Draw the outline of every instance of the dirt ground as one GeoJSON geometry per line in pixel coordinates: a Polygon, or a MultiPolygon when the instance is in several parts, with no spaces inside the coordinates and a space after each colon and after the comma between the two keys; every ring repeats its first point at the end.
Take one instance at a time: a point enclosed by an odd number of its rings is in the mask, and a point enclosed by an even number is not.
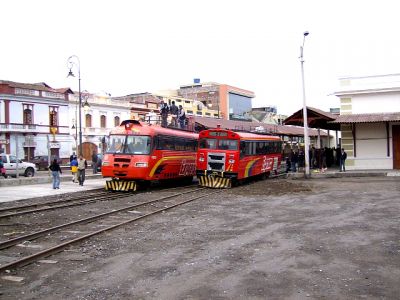
{"type": "Polygon", "coordinates": [[[0,279],[0,299],[400,299],[400,178],[371,177],[366,178],[340,178],[300,180],[282,179],[272,179],[238,187],[189,204],[103,235],[49,258],[57,263],[33,264],[9,275],[25,277],[20,283],[0,279]]]}

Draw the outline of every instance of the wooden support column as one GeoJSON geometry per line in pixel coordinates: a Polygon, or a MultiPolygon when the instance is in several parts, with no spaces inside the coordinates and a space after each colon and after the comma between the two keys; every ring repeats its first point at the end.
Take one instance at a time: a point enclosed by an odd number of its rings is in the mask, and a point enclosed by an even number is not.
{"type": "Polygon", "coordinates": [[[355,158],[356,156],[356,123],[354,123],[352,124],[352,128],[353,144],[353,154],[355,158]]]}
{"type": "Polygon", "coordinates": [[[387,157],[390,157],[390,143],[389,128],[389,123],[387,122],[385,123],[386,127],[387,143],[387,157]]]}

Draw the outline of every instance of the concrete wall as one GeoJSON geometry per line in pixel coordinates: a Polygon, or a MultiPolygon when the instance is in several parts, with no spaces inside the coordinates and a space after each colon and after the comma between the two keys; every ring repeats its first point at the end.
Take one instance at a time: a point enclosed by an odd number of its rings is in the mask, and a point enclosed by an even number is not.
{"type": "Polygon", "coordinates": [[[400,93],[378,93],[380,94],[355,95],[351,97],[352,113],[354,114],[369,113],[373,113],[400,112],[400,93]]]}
{"type": "MultiPolygon", "coordinates": [[[[393,169],[393,154],[390,150],[390,156],[387,156],[387,138],[386,127],[384,123],[365,123],[363,124],[357,124],[355,128],[356,136],[356,157],[353,157],[354,163],[354,169],[393,169]]],[[[389,140],[391,150],[392,148],[392,144],[391,133],[389,140]]]]}

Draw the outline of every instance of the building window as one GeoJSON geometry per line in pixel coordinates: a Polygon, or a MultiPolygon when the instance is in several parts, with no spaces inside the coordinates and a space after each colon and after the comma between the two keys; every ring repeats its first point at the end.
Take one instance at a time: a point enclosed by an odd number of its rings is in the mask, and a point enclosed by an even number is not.
{"type": "Polygon", "coordinates": [[[102,128],[106,128],[106,117],[105,115],[101,115],[100,118],[100,127],[102,128]]]}
{"type": "Polygon", "coordinates": [[[33,124],[33,105],[31,104],[23,104],[23,124],[33,124]]]}
{"type": "Polygon", "coordinates": [[[90,114],[86,114],[85,117],[85,121],[86,127],[92,127],[92,116],[90,114]]]}
{"type": "Polygon", "coordinates": [[[119,116],[115,116],[114,119],[114,126],[116,127],[120,125],[120,117],[119,116]]]}

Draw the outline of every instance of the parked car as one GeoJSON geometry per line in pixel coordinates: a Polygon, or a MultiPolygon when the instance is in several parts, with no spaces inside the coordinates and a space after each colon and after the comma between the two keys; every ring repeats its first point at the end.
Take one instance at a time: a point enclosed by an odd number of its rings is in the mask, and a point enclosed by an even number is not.
{"type": "Polygon", "coordinates": [[[35,174],[37,170],[35,164],[29,162],[25,162],[20,159],[18,159],[15,155],[5,154],[1,154],[0,157],[3,163],[4,167],[6,171],[6,176],[11,176],[15,177],[17,174],[23,176],[29,177],[33,177],[35,174]],[[18,166],[18,171],[17,169],[18,166]]]}
{"type": "Polygon", "coordinates": [[[42,170],[47,170],[49,165],[48,156],[35,156],[32,160],[32,164],[33,162],[36,166],[38,170],[44,169],[42,170]]]}

